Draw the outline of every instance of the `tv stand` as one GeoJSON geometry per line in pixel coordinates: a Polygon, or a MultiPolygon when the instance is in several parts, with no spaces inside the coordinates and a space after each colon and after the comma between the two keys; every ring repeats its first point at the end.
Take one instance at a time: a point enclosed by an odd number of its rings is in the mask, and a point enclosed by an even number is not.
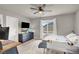
{"type": "Polygon", "coordinates": [[[33,32],[29,32],[27,33],[23,33],[19,34],[19,42],[23,43],[24,42],[25,42],[34,38],[34,33],[33,32]]]}

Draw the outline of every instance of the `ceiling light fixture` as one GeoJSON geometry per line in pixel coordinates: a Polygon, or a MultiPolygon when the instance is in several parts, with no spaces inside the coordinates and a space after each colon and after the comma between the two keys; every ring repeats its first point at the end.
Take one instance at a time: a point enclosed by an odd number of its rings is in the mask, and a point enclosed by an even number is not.
{"type": "Polygon", "coordinates": [[[38,12],[41,14],[44,12],[40,11],[38,12]]]}

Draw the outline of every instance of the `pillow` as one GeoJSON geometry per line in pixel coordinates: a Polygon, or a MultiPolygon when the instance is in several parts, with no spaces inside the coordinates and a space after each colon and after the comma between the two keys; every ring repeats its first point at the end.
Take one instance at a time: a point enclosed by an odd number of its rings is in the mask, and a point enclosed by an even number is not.
{"type": "Polygon", "coordinates": [[[73,43],[77,42],[78,40],[78,36],[76,34],[72,33],[69,34],[65,37],[68,38],[69,41],[73,43]]]}

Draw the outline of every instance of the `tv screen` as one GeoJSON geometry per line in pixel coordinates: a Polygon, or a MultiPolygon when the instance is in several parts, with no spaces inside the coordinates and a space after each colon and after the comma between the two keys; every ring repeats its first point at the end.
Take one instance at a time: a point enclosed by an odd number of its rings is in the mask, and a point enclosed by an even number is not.
{"type": "Polygon", "coordinates": [[[25,22],[22,22],[21,27],[22,28],[29,28],[30,24],[25,22]]]}

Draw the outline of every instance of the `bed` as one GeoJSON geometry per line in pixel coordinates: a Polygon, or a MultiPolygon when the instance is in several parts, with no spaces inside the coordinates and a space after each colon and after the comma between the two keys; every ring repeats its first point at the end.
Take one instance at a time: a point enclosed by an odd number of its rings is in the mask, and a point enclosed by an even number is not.
{"type": "Polygon", "coordinates": [[[79,36],[73,33],[71,33],[65,36],[63,35],[57,35],[51,34],[43,38],[43,40],[48,40],[60,42],[64,42],[71,43],[75,44],[79,42],[79,36]]]}
{"type": "Polygon", "coordinates": [[[65,36],[61,35],[56,35],[52,34],[45,37],[44,38],[43,40],[47,40],[48,41],[48,40],[52,41],[52,43],[48,42],[47,45],[47,48],[50,49],[56,50],[63,51],[67,53],[78,53],[79,55],[79,38],[78,40],[79,36],[73,33],[71,33],[65,36]]]}

